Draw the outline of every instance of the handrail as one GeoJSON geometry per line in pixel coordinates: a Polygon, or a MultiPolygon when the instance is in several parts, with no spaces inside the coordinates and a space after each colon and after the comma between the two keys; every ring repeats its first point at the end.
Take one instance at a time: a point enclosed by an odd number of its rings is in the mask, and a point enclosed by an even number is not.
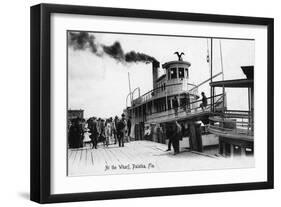
{"type": "Polygon", "coordinates": [[[140,87],[135,88],[132,92],[132,99],[134,96],[134,94],[137,89],[138,91],[138,99],[140,96],[140,87]]]}
{"type": "MultiPolygon", "coordinates": [[[[225,111],[224,112],[223,117],[226,118],[246,118],[252,115],[253,113],[250,111],[234,110],[227,110],[225,111]]],[[[219,114],[220,113],[216,114],[213,115],[216,115],[220,116],[223,114],[219,114]]]]}
{"type": "MultiPolygon", "coordinates": [[[[208,97],[207,100],[213,98],[220,96],[222,96],[224,94],[223,93],[210,97],[208,97]]],[[[188,104],[193,104],[198,102],[202,102],[202,100],[197,100],[188,104]]],[[[210,104],[209,103],[209,105],[210,105],[210,104]]]]}
{"type": "MultiPolygon", "coordinates": [[[[159,113],[168,111],[173,110],[177,108],[178,109],[185,108],[187,105],[188,104],[184,104],[184,105],[176,107],[171,107],[170,109],[166,109],[158,112],[153,112],[148,115],[151,115],[159,113]]],[[[208,97],[207,100],[213,98],[221,96],[223,96],[223,94],[219,94],[217,95],[216,95],[212,97],[208,97]]],[[[188,105],[191,105],[195,103],[202,102],[202,100],[196,100],[198,101],[190,102],[188,105]]],[[[200,107],[199,105],[199,107],[195,107],[191,109],[188,110],[195,110],[202,107],[200,107]]],[[[207,103],[206,108],[211,105],[212,104],[208,104],[207,103]]],[[[218,101],[214,104],[216,105],[218,102],[218,101]]],[[[183,112],[178,112],[178,113],[182,113],[183,112]]],[[[184,112],[186,111],[182,111],[184,112]]]]}
{"type": "Polygon", "coordinates": [[[241,121],[238,121],[234,120],[236,121],[232,120],[222,119],[217,119],[214,117],[209,117],[209,120],[216,122],[229,123],[233,123],[242,124],[247,123],[245,124],[253,125],[251,123],[244,121],[245,122],[241,121]]]}
{"type": "Polygon", "coordinates": [[[131,92],[127,95],[126,100],[126,107],[128,107],[128,98],[132,93],[131,92]]]}
{"type": "Polygon", "coordinates": [[[250,111],[244,110],[226,110],[226,112],[242,112],[243,113],[244,112],[248,113],[250,111]]]}
{"type": "Polygon", "coordinates": [[[214,125],[216,124],[214,123],[233,123],[237,127],[233,128],[233,130],[236,134],[240,134],[239,130],[246,130],[245,133],[246,134],[252,136],[252,135],[254,131],[254,124],[252,121],[251,122],[253,113],[251,111],[239,110],[228,110],[221,114],[217,114],[215,113],[213,117],[209,117],[210,122],[211,120],[209,127],[215,127],[219,130],[224,130],[228,128],[223,126],[222,127],[214,125]],[[231,120],[231,118],[234,119],[235,117],[235,120],[231,120]]]}
{"type": "MultiPolygon", "coordinates": [[[[144,97],[145,96],[158,90],[162,88],[164,88],[162,87],[164,86],[160,86],[160,87],[155,88],[147,92],[139,97],[140,98],[144,97]]],[[[174,86],[181,85],[183,84],[181,83],[176,83],[172,84],[166,85],[164,87],[166,89],[163,89],[165,90],[167,89],[166,88],[174,86]]],[[[194,84],[188,83],[186,84],[189,85],[194,86],[194,84]]]]}

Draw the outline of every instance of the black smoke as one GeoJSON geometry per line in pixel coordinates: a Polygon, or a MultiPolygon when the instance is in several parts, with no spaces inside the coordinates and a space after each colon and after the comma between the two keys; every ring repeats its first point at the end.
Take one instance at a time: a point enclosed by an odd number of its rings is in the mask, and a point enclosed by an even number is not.
{"type": "Polygon", "coordinates": [[[125,53],[119,41],[114,42],[113,44],[109,46],[96,43],[95,38],[95,36],[86,32],[70,32],[69,35],[69,46],[74,48],[76,50],[84,50],[90,48],[91,52],[98,56],[103,56],[101,55],[105,54],[114,59],[118,62],[125,63],[136,63],[141,62],[146,63],[153,62],[151,63],[158,62],[155,57],[153,57],[144,53],[132,51],[125,53]],[[101,51],[98,52],[98,47],[101,51]]]}
{"type": "Polygon", "coordinates": [[[155,62],[153,61],[157,62],[157,60],[153,57],[146,54],[133,51],[131,51],[125,54],[125,61],[128,62],[155,62]]]}
{"type": "Polygon", "coordinates": [[[120,42],[115,42],[113,45],[109,46],[107,46],[103,45],[102,47],[104,52],[111,57],[118,61],[123,62],[124,60],[124,56],[125,58],[124,52],[121,46],[120,42]]]}
{"type": "Polygon", "coordinates": [[[97,44],[95,43],[95,39],[94,35],[89,35],[89,33],[87,32],[71,32],[70,31],[68,39],[70,41],[68,42],[70,46],[71,46],[76,50],[84,50],[87,48],[88,48],[94,53],[98,52],[97,51],[97,44]]]}

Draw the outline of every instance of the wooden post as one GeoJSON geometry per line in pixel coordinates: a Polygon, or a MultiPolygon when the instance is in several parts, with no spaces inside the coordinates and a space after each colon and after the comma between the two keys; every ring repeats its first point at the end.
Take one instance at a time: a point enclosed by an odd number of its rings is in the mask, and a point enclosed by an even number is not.
{"type": "Polygon", "coordinates": [[[193,150],[197,151],[197,147],[196,149],[197,144],[196,137],[196,133],[194,123],[189,123],[190,137],[189,141],[190,145],[190,149],[193,150]]]}
{"type": "Polygon", "coordinates": [[[195,123],[196,133],[196,137],[198,145],[198,150],[199,152],[203,152],[203,145],[202,141],[201,128],[201,123],[195,123]]]}
{"type": "Polygon", "coordinates": [[[199,123],[192,122],[189,124],[190,134],[190,149],[195,151],[202,152],[203,152],[202,138],[201,133],[201,124],[199,123]]]}
{"type": "Polygon", "coordinates": [[[246,155],[246,146],[241,146],[241,156],[245,157],[246,155]]]}
{"type": "Polygon", "coordinates": [[[224,155],[224,150],[225,152],[224,147],[224,143],[222,141],[221,137],[219,137],[219,154],[224,155]]]}
{"type": "Polygon", "coordinates": [[[230,143],[230,157],[233,158],[234,156],[234,148],[235,146],[234,145],[230,143]]]}

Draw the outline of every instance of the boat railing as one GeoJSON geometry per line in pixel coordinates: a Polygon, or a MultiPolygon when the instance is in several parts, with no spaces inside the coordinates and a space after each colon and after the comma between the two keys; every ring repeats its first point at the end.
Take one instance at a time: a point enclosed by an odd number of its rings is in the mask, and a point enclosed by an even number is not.
{"type": "MultiPolygon", "coordinates": [[[[175,91],[179,91],[179,88],[184,86],[183,85],[182,83],[175,83],[173,84],[165,85],[165,84],[159,87],[155,88],[154,89],[147,92],[141,96],[133,100],[133,103],[141,103],[146,102],[155,98],[162,96],[169,95],[173,90],[175,91]]],[[[188,86],[194,87],[196,85],[189,83],[187,83],[187,87],[188,86]]],[[[195,93],[198,91],[194,90],[190,93],[195,93]]]]}
{"type": "Polygon", "coordinates": [[[188,103],[188,102],[177,107],[172,107],[172,106],[167,109],[157,111],[148,113],[146,113],[147,119],[158,119],[170,117],[176,118],[174,117],[181,117],[189,115],[193,115],[197,113],[204,112],[211,112],[211,100],[212,98],[215,100],[214,103],[214,107],[216,111],[221,111],[223,107],[224,109],[223,102],[223,94],[219,94],[211,97],[207,97],[207,105],[205,106],[200,106],[200,103],[202,103],[202,100],[198,100],[188,103]]]}
{"type": "Polygon", "coordinates": [[[209,127],[211,130],[215,130],[219,132],[230,133],[239,135],[243,135],[253,136],[254,130],[253,116],[253,112],[252,111],[232,110],[226,110],[218,113],[214,113],[212,117],[209,117],[210,123],[209,127]]]}

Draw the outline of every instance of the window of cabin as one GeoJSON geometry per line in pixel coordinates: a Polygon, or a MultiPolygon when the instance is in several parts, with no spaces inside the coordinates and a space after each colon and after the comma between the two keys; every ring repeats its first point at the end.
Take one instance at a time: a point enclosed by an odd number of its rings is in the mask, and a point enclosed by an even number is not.
{"type": "Polygon", "coordinates": [[[184,68],[178,68],[179,72],[179,78],[184,78],[184,68]]]}
{"type": "Polygon", "coordinates": [[[186,72],[186,76],[188,79],[189,75],[189,71],[188,68],[185,68],[186,72]]]}
{"type": "Polygon", "coordinates": [[[167,69],[168,75],[168,80],[172,79],[171,78],[171,73],[170,69],[167,69]]]}
{"type": "Polygon", "coordinates": [[[171,79],[176,79],[177,77],[177,68],[172,68],[170,69],[171,77],[170,75],[171,79]]]}
{"type": "Polygon", "coordinates": [[[253,155],[254,151],[253,147],[247,147],[246,146],[245,151],[246,156],[251,155],[253,155]]]}
{"type": "Polygon", "coordinates": [[[240,156],[241,155],[241,151],[242,151],[241,147],[237,145],[234,145],[233,148],[233,154],[236,156],[240,156]]]}
{"type": "Polygon", "coordinates": [[[169,99],[167,105],[168,103],[168,109],[169,111],[172,107],[171,106],[171,99],[169,99]]]}
{"type": "Polygon", "coordinates": [[[180,105],[181,107],[185,107],[186,105],[186,98],[184,97],[185,98],[181,98],[180,101],[180,105]]]}

